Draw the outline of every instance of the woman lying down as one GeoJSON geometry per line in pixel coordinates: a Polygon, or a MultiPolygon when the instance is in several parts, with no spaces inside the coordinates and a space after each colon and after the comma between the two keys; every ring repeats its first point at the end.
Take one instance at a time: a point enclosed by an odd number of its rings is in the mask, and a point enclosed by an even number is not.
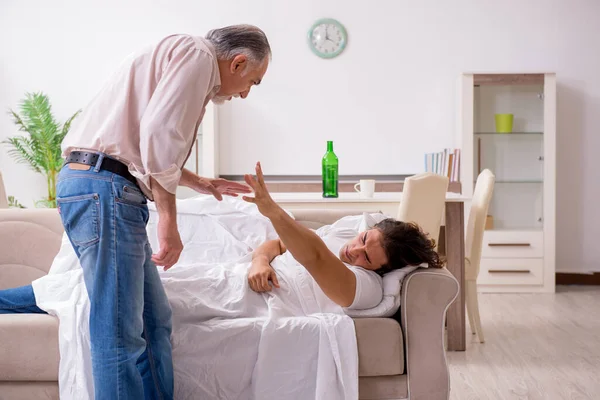
{"type": "MultiPolygon", "coordinates": [[[[181,216],[179,229],[185,246],[179,264],[167,271],[159,271],[172,311],[171,339],[176,399],[358,399],[358,358],[354,326],[345,309],[367,309],[376,306],[382,299],[382,275],[389,270],[426,263],[431,267],[440,267],[441,263],[433,244],[416,225],[387,219],[364,231],[335,224],[312,231],[298,224],[272,200],[265,185],[259,164],[255,176],[246,176],[246,182],[254,189],[255,197],[244,197],[245,202],[256,204],[257,208],[242,202],[220,203],[207,198],[189,208],[199,210],[196,216],[181,216]]],[[[89,302],[78,260],[69,243],[64,242],[49,274],[28,286],[0,291],[0,313],[51,313],[60,319],[59,345],[60,355],[59,385],[62,398],[93,399],[93,382],[89,368],[89,302]]],[[[151,238],[156,222],[151,218],[148,231],[151,238]]],[[[145,335],[152,337],[152,326],[147,324],[145,335]]]]}

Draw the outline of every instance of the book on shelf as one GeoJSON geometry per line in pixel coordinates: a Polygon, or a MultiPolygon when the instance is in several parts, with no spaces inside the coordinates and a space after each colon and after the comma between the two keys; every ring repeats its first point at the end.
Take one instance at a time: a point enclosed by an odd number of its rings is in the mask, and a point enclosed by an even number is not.
{"type": "Polygon", "coordinates": [[[430,153],[425,153],[425,172],[430,172],[448,177],[451,182],[456,182],[460,180],[460,149],[453,149],[447,148],[440,152],[430,153]]]}

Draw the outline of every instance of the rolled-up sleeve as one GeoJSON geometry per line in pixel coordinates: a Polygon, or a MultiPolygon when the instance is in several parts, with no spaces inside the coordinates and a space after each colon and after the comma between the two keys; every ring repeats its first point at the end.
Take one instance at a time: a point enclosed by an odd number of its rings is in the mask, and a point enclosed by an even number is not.
{"type": "Polygon", "coordinates": [[[131,173],[142,182],[148,189],[152,190],[150,176],[168,192],[175,194],[181,175],[181,170],[195,137],[195,128],[204,108],[207,97],[212,89],[215,64],[212,55],[189,44],[176,48],[164,69],[158,84],[140,121],[140,154],[143,167],[131,173]]]}

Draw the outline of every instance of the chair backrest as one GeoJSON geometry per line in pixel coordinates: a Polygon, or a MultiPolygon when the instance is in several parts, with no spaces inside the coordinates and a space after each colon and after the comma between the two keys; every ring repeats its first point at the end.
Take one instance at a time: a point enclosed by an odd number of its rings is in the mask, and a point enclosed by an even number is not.
{"type": "Polygon", "coordinates": [[[8,208],[8,201],[2,176],[2,174],[0,171],[0,208],[8,208]]]}
{"type": "Polygon", "coordinates": [[[446,196],[449,182],[448,178],[442,175],[427,172],[415,175],[406,179],[403,186],[402,197],[397,216],[398,220],[417,223],[437,244],[438,240],[440,227],[445,207],[446,196]]]}
{"type": "Polygon", "coordinates": [[[484,231],[485,227],[486,219],[494,188],[495,176],[489,169],[485,169],[479,175],[476,182],[474,194],[472,200],[466,231],[465,250],[465,256],[470,260],[465,265],[465,278],[471,280],[476,280],[479,273],[484,231]]]}

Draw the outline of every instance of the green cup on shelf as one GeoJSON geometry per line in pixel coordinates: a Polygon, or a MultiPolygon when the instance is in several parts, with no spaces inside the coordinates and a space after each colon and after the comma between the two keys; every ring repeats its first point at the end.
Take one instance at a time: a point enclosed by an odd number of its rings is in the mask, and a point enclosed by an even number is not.
{"type": "Polygon", "coordinates": [[[495,114],[495,118],[496,132],[501,133],[511,133],[513,128],[513,114],[495,114]]]}

